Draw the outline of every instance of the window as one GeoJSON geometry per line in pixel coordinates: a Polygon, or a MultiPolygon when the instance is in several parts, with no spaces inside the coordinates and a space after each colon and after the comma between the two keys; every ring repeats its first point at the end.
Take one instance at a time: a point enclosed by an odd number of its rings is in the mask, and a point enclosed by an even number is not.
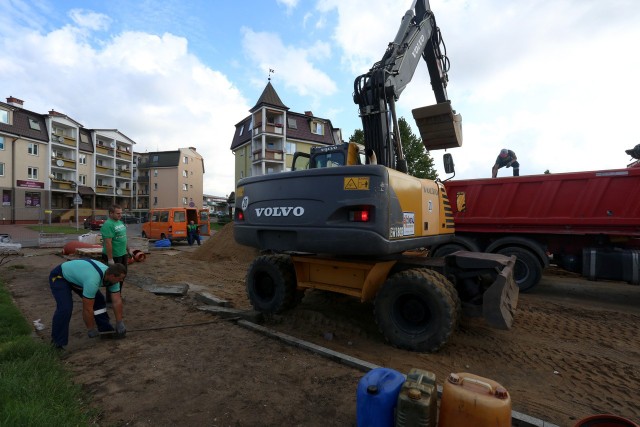
{"type": "Polygon", "coordinates": [[[36,130],[40,130],[40,123],[36,120],[30,117],[28,118],[30,130],[31,129],[36,130]]]}
{"type": "Polygon", "coordinates": [[[295,118],[289,118],[287,119],[288,125],[288,127],[291,129],[297,129],[297,123],[295,118]]]}
{"type": "Polygon", "coordinates": [[[167,211],[162,211],[158,214],[159,216],[159,222],[168,222],[169,218],[169,212],[167,211]]]}
{"type": "Polygon", "coordinates": [[[38,169],[34,167],[28,167],[28,179],[38,179],[38,169]]]}
{"type": "Polygon", "coordinates": [[[188,203],[187,198],[185,197],[182,198],[183,204],[183,205],[187,205],[188,203]]]}
{"type": "Polygon", "coordinates": [[[188,189],[188,184],[183,184],[183,191],[187,191],[188,189]]]}
{"type": "Polygon", "coordinates": [[[185,169],[183,172],[183,177],[188,177],[188,173],[185,169]]]}
{"type": "Polygon", "coordinates": [[[158,175],[158,170],[156,169],[154,169],[154,177],[157,177],[158,175]]]}
{"type": "Polygon", "coordinates": [[[3,190],[2,193],[3,198],[2,199],[2,206],[11,206],[12,194],[11,190],[3,190]]]}
{"type": "Polygon", "coordinates": [[[79,164],[87,164],[87,158],[86,154],[79,154],[79,164]]]}
{"type": "Polygon", "coordinates": [[[40,193],[38,192],[28,192],[26,193],[25,194],[25,207],[39,207],[40,205],[40,193]]]}
{"type": "Polygon", "coordinates": [[[154,191],[157,191],[158,189],[158,184],[156,183],[154,183],[154,191]]]}
{"type": "Polygon", "coordinates": [[[318,135],[322,135],[324,134],[323,129],[323,124],[319,122],[312,122],[311,125],[311,132],[318,135]]]}
{"type": "Polygon", "coordinates": [[[240,129],[239,132],[239,136],[242,136],[244,129],[244,124],[243,124],[240,129]]]}
{"type": "Polygon", "coordinates": [[[103,166],[104,164],[103,160],[99,159],[96,160],[96,165],[99,166],[103,166]]]}
{"type": "Polygon", "coordinates": [[[157,206],[158,202],[158,198],[156,197],[154,197],[154,200],[153,205],[156,206],[157,206]]]}
{"type": "Polygon", "coordinates": [[[89,143],[89,139],[87,135],[83,133],[82,134],[81,132],[80,137],[81,142],[85,143],[89,143]]]}
{"type": "Polygon", "coordinates": [[[0,150],[4,150],[5,149],[5,145],[3,144],[5,144],[4,137],[0,136],[0,150]]]}
{"type": "Polygon", "coordinates": [[[286,154],[290,154],[292,155],[295,153],[296,149],[296,143],[288,142],[285,143],[285,148],[286,154]]]}
{"type": "Polygon", "coordinates": [[[5,172],[5,165],[4,163],[0,163],[0,176],[4,176],[5,172]]]}
{"type": "Polygon", "coordinates": [[[36,156],[38,155],[38,144],[34,143],[29,143],[28,148],[28,154],[36,156]]]}
{"type": "Polygon", "coordinates": [[[87,175],[79,175],[79,181],[80,185],[86,185],[86,181],[87,175]]]}
{"type": "Polygon", "coordinates": [[[174,211],[174,222],[186,222],[186,212],[182,211],[174,211]]]}
{"type": "Polygon", "coordinates": [[[240,171],[240,178],[244,178],[244,171],[240,171]]]}
{"type": "Polygon", "coordinates": [[[0,109],[0,123],[4,123],[8,124],[9,123],[8,118],[8,111],[6,110],[0,109]]]}
{"type": "Polygon", "coordinates": [[[188,164],[188,158],[187,156],[183,156],[183,162],[184,164],[188,164]]]}
{"type": "Polygon", "coordinates": [[[158,162],[158,160],[159,156],[157,155],[153,155],[152,158],[152,162],[158,162]]]}

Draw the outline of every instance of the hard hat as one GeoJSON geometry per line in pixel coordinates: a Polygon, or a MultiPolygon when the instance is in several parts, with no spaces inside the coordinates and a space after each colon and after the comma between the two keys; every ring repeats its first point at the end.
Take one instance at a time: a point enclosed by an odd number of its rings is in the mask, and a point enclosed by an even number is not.
{"type": "Polygon", "coordinates": [[[508,156],[508,150],[506,149],[502,149],[500,152],[500,157],[504,157],[503,158],[508,156]]]}

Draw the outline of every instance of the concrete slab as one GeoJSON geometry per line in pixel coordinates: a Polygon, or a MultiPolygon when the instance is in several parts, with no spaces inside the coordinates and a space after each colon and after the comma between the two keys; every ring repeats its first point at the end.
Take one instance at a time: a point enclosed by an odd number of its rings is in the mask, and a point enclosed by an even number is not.
{"type": "Polygon", "coordinates": [[[179,295],[183,296],[187,294],[189,288],[187,284],[167,285],[159,285],[155,284],[155,285],[146,286],[143,288],[155,294],[170,295],[179,295]]]}
{"type": "Polygon", "coordinates": [[[224,307],[231,307],[231,303],[225,300],[219,298],[208,292],[199,292],[195,294],[195,299],[206,304],[224,307]]]}
{"type": "Polygon", "coordinates": [[[263,314],[256,311],[250,310],[241,310],[233,308],[216,306],[206,305],[208,306],[200,306],[196,308],[202,311],[206,311],[219,316],[223,318],[238,317],[245,319],[245,321],[256,323],[261,323],[263,320],[263,314]]]}

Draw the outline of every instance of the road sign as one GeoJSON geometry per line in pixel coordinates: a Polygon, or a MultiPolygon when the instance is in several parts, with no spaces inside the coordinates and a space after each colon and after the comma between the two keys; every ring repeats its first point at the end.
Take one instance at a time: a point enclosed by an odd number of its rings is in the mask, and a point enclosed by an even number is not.
{"type": "Polygon", "coordinates": [[[74,198],[73,204],[74,203],[76,205],[82,205],[82,199],[80,195],[78,194],[76,194],[74,198]]]}

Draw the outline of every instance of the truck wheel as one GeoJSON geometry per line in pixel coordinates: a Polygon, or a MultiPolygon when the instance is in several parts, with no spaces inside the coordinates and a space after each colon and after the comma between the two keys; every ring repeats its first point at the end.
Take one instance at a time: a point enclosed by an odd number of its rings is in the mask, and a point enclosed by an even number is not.
{"type": "Polygon", "coordinates": [[[142,230],[141,237],[143,238],[147,238],[147,236],[145,232],[143,231],[142,230]]]}
{"type": "Polygon", "coordinates": [[[387,279],[378,293],[375,302],[375,313],[376,321],[381,332],[390,343],[397,347],[414,351],[427,352],[435,352],[445,344],[455,329],[458,315],[456,303],[451,299],[454,293],[453,286],[445,277],[434,271],[422,269],[409,269],[394,274],[387,279]]]}
{"type": "Polygon", "coordinates": [[[517,258],[514,270],[514,278],[521,292],[524,292],[534,287],[540,281],[542,274],[542,266],[536,257],[528,250],[517,247],[508,247],[500,250],[496,253],[508,256],[515,255],[517,258]]]}
{"type": "Polygon", "coordinates": [[[255,310],[266,313],[279,313],[292,306],[296,289],[295,271],[289,256],[283,255],[267,255],[260,256],[254,260],[249,269],[246,280],[246,286],[248,297],[255,310]]]}
{"type": "Polygon", "coordinates": [[[434,252],[432,256],[436,258],[443,257],[445,256],[461,250],[467,250],[466,248],[461,245],[457,244],[445,244],[445,245],[438,247],[434,252]]]}

